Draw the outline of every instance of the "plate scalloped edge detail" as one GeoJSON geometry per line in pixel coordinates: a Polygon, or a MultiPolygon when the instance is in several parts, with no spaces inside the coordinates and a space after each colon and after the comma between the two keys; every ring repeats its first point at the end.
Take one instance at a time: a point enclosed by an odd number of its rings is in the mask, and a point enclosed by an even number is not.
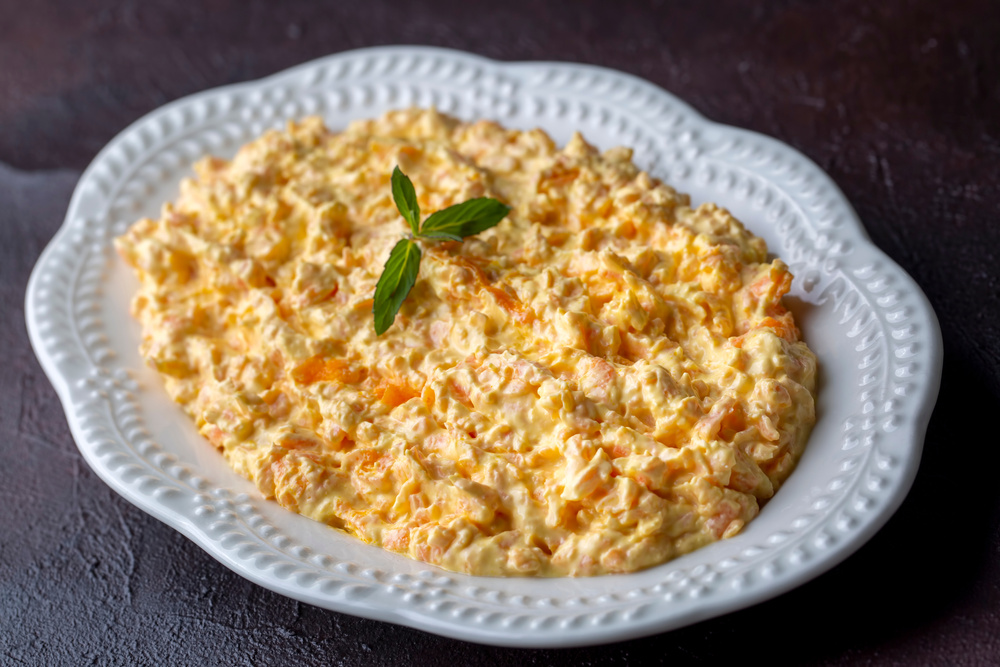
{"type": "Polygon", "coordinates": [[[754,133],[711,123],[670,94],[637,77],[591,66],[556,63],[500,63],[460,52],[426,47],[382,47],[334,54],[258,81],[206,91],[174,102],[143,117],[112,140],[85,171],[74,193],[63,225],[40,257],[27,286],[26,319],[32,346],[60,397],[78,447],[97,474],[126,499],[186,535],[229,568],[270,590],[322,607],[482,643],[528,647],[577,646],[623,640],[675,628],[767,600],[821,574],[854,552],[886,522],[907,494],[916,473],[926,428],[940,383],[942,347],[938,323],[924,295],[907,274],[872,245],[845,197],[817,166],[785,144],[754,133]],[[823,447],[836,466],[810,473],[816,483],[801,507],[781,509],[781,527],[762,535],[746,533],[640,573],[587,580],[511,580],[460,575],[418,563],[396,571],[323,553],[304,545],[264,516],[263,500],[208,481],[148,430],[134,373],[109,342],[103,292],[113,258],[111,239],[125,229],[142,202],[163,182],[176,182],[191,162],[206,153],[233,149],[266,129],[303,115],[371,117],[375,110],[416,104],[467,117],[596,129],[611,141],[634,147],[637,163],[682,191],[697,191],[754,213],[780,242],[779,252],[794,272],[793,295],[825,315],[823,335],[849,358],[851,385],[836,379],[821,389],[851,396],[847,413],[836,425],[839,436],[808,447],[823,447]]]}

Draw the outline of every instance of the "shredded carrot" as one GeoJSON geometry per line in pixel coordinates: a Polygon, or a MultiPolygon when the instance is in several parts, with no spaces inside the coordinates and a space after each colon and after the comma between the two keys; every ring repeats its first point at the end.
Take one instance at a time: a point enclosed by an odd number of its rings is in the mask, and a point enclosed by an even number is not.
{"type": "Polygon", "coordinates": [[[394,408],[421,394],[405,383],[382,380],[376,390],[379,395],[379,399],[386,405],[394,408]]]}
{"type": "Polygon", "coordinates": [[[534,314],[525,308],[515,295],[511,294],[508,290],[495,286],[481,268],[469,258],[456,256],[453,261],[472,272],[481,292],[486,292],[492,296],[500,307],[512,315],[521,324],[530,324],[534,319],[534,314]]]}
{"type": "Polygon", "coordinates": [[[779,268],[772,266],[768,272],[762,275],[749,286],[749,290],[751,294],[759,299],[767,296],[769,300],[777,301],[790,290],[792,281],[792,275],[785,269],[779,268]]]}
{"type": "Polygon", "coordinates": [[[343,359],[331,358],[323,358],[319,354],[307,360],[292,371],[292,377],[298,384],[307,385],[320,382],[338,381],[347,384],[354,384],[359,382],[363,379],[364,373],[363,369],[355,367],[343,359]]]}
{"type": "Polygon", "coordinates": [[[779,320],[772,317],[766,317],[759,323],[758,327],[768,327],[773,329],[777,335],[790,342],[796,342],[799,338],[799,332],[796,326],[790,321],[791,317],[783,317],[779,320]]]}
{"type": "Polygon", "coordinates": [[[448,385],[457,400],[468,408],[473,409],[473,404],[469,396],[468,390],[453,380],[449,380],[448,385]]]}
{"type": "Polygon", "coordinates": [[[543,171],[539,178],[537,189],[539,193],[548,193],[553,188],[563,187],[569,185],[578,178],[580,169],[574,168],[567,169],[559,164],[547,170],[543,171]]]}
{"type": "Polygon", "coordinates": [[[632,449],[625,445],[619,443],[615,443],[611,448],[611,459],[623,457],[632,454],[632,449]]]}
{"type": "Polygon", "coordinates": [[[362,474],[370,475],[385,471],[392,466],[392,461],[390,457],[384,453],[370,449],[361,451],[354,457],[354,467],[356,471],[362,474]]]}

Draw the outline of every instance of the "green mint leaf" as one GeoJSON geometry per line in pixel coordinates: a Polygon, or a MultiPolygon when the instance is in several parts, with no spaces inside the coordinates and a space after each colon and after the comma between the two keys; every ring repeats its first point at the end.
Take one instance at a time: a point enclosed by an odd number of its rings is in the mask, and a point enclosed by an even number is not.
{"type": "Polygon", "coordinates": [[[381,335],[392,325],[401,306],[415,283],[419,270],[421,251],[417,243],[409,239],[401,239],[393,248],[384,266],[383,272],[377,284],[374,297],[373,311],[376,334],[381,335]]]}
{"type": "Polygon", "coordinates": [[[409,225],[413,234],[418,234],[420,219],[420,210],[415,191],[411,180],[396,166],[391,177],[391,186],[393,198],[397,209],[409,225]]]}
{"type": "Polygon", "coordinates": [[[421,232],[419,236],[421,238],[433,240],[448,240],[461,242],[464,239],[458,235],[445,232],[431,232],[429,233],[421,232]]]}
{"type": "Polygon", "coordinates": [[[420,230],[420,236],[432,238],[432,234],[446,234],[450,236],[466,237],[479,233],[496,225],[510,212],[510,207],[495,199],[482,197],[470,200],[433,213],[423,223],[420,230]]]}

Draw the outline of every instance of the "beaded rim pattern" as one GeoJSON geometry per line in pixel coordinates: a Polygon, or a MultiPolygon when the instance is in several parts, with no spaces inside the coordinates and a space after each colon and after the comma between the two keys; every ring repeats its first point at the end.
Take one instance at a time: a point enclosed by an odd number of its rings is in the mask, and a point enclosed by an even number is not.
{"type": "Polygon", "coordinates": [[[274,591],[324,608],[401,624],[465,640],[508,646],[549,647],[604,643],[665,631],[769,599],[819,575],[854,552],[888,520],[911,487],[940,380],[942,348],[938,323],[924,295],[908,275],[872,245],[846,199],[822,170],[787,145],[757,134],[711,123],[669,93],[636,77],[597,67],[556,63],[501,63],[455,51],[422,47],[382,47],[329,56],[255,82],[211,90],[174,102],[143,117],[111,141],[86,170],[74,193],[63,225],[37,262],[26,293],[26,319],[33,347],[62,401],[73,435],[88,464],[119,494],[187,536],[234,571],[274,591]],[[165,183],[177,183],[192,161],[208,153],[229,152],[264,131],[305,115],[359,118],[410,105],[431,106],[463,118],[490,118],[512,126],[538,125],[557,132],[565,126],[599,134],[605,143],[633,146],[637,165],[677,187],[726,204],[744,221],[748,215],[795,274],[792,293],[807,309],[802,328],[834,353],[837,367],[821,385],[820,422],[808,447],[824,459],[794,472],[810,482],[778,492],[783,505],[765,526],[640,573],[585,579],[502,579],[455,574],[374,549],[369,559],[353,545],[341,554],[306,545],[264,499],[206,477],[172,445],[171,436],[148,428],[149,410],[139,397],[164,390],[137,382],[136,354],[115,347],[111,333],[128,304],[108,303],[110,268],[117,261],[110,245],[165,183]],[[824,414],[823,394],[834,396],[824,414]]]}

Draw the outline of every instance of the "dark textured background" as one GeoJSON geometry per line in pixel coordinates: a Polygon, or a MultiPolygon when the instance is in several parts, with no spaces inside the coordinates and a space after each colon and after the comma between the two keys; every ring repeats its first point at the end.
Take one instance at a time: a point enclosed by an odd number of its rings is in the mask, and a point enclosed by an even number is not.
{"type": "Polygon", "coordinates": [[[753,658],[807,664],[1000,664],[1000,443],[996,438],[1000,409],[1000,7],[990,2],[790,2],[537,2],[509,0],[494,3],[368,0],[337,5],[236,0],[205,2],[78,0],[0,0],[0,343],[5,357],[0,369],[0,664],[370,664],[447,663],[480,665],[728,662],[741,664],[753,658]],[[566,60],[612,67],[647,78],[686,100],[711,119],[771,134],[804,152],[828,171],[852,201],[876,243],[915,277],[929,296],[942,322],[946,357],[943,384],[916,484],[901,510],[867,546],[832,572],[772,602],[667,634],[610,646],[566,651],[519,651],[482,647],[322,610],[277,596],[235,576],[182,536],[123,501],[90,472],[74,446],[57,399],[29,348],[23,322],[23,295],[29,270],[58,226],[79,173],[105,143],[134,119],[168,101],[211,87],[261,77],[318,56],[359,47],[392,43],[444,45],[504,60],[566,60]]]}

